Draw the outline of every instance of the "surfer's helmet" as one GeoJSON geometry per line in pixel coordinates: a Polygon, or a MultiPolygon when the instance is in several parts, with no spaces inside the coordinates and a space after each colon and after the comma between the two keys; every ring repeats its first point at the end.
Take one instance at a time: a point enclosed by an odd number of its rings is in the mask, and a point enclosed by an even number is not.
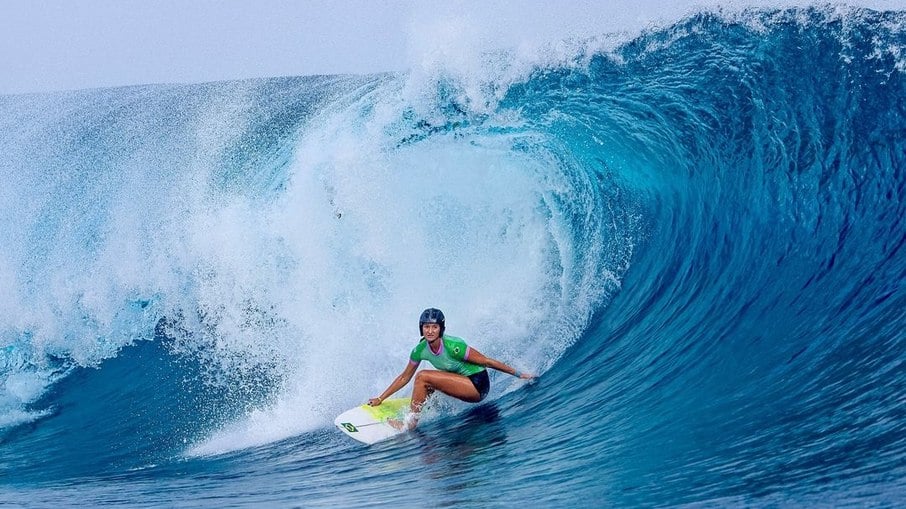
{"type": "Polygon", "coordinates": [[[440,333],[442,337],[443,335],[445,327],[445,318],[443,313],[441,310],[434,308],[428,308],[423,311],[420,317],[419,324],[419,334],[422,335],[422,325],[429,323],[435,323],[440,325],[440,333]]]}

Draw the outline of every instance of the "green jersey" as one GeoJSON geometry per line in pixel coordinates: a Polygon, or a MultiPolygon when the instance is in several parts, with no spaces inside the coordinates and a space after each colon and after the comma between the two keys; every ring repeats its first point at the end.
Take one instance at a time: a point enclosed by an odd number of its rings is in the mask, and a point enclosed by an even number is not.
{"type": "Polygon", "coordinates": [[[414,347],[410,355],[410,363],[417,365],[423,360],[427,360],[437,369],[466,376],[470,376],[485,370],[484,366],[468,362],[468,357],[471,352],[471,348],[461,338],[445,335],[441,338],[439,351],[436,353],[432,351],[430,346],[424,338],[414,347]]]}

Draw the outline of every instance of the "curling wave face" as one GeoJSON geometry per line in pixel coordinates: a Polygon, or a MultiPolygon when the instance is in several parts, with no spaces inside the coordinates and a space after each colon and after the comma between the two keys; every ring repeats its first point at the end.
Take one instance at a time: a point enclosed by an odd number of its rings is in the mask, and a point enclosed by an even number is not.
{"type": "MultiPolygon", "coordinates": [[[[695,16],[605,51],[579,52],[571,60],[484,82],[475,75],[319,77],[2,98],[6,188],[0,193],[3,299],[0,444],[19,484],[87,476],[124,476],[165,486],[187,471],[219,494],[242,490],[250,504],[263,500],[390,503],[406,493],[407,479],[446,486],[444,471],[472,481],[469,493],[479,499],[506,486],[511,500],[627,505],[695,502],[764,504],[820,502],[819,492],[850,502],[892,501],[904,490],[904,329],[906,114],[903,15],[856,10],[795,10],[695,16]],[[450,327],[486,353],[545,375],[532,387],[496,378],[492,403],[476,412],[441,407],[420,438],[373,452],[355,450],[326,432],[333,415],[382,389],[402,367],[413,340],[413,314],[430,305],[444,308],[450,327]],[[89,422],[101,424],[76,436],[80,449],[66,448],[58,437],[89,422]],[[62,459],[50,467],[39,459],[52,454],[62,459]],[[237,486],[219,480],[240,472],[237,486]],[[489,480],[486,465],[500,467],[489,480]]],[[[466,495],[453,489],[440,497],[453,503],[466,495]]],[[[192,496],[182,487],[169,502],[192,496]]]]}

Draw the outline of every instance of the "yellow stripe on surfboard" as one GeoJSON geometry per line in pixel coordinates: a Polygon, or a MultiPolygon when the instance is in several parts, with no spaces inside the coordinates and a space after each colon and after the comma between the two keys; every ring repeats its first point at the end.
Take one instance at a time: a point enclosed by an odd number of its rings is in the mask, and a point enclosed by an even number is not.
{"type": "Polygon", "coordinates": [[[361,406],[372,418],[378,421],[384,421],[390,418],[397,418],[402,416],[409,409],[411,398],[396,398],[383,401],[381,405],[373,407],[365,404],[361,406]]]}

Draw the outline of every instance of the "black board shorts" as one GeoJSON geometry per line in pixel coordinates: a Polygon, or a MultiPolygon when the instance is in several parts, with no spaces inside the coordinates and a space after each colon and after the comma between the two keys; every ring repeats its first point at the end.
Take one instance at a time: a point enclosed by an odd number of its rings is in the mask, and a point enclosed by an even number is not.
{"type": "Polygon", "coordinates": [[[480,397],[479,401],[483,400],[489,392],[490,386],[489,377],[486,369],[469,376],[468,377],[471,381],[478,392],[480,397]]]}

